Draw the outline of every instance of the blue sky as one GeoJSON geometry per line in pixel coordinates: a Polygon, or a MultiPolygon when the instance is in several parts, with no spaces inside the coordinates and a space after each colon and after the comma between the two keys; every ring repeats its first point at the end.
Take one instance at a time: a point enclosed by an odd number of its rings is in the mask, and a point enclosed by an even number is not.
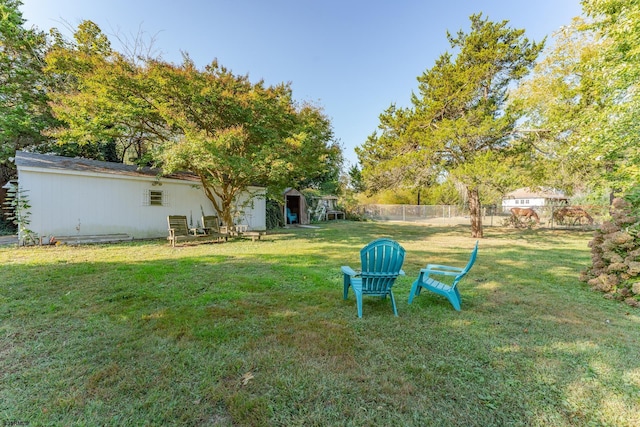
{"type": "Polygon", "coordinates": [[[248,74],[252,81],[264,79],[267,84],[291,82],[295,100],[312,102],[322,107],[333,124],[335,135],[345,149],[346,160],[353,165],[358,161],[353,147],[361,145],[377,127],[379,115],[392,103],[408,107],[411,94],[417,87],[416,78],[433,65],[438,57],[449,49],[446,32],[468,31],[470,14],[481,12],[493,21],[508,20],[512,27],[525,29],[528,38],[538,41],[565,25],[582,12],[579,0],[391,0],[387,1],[365,0],[181,0],[23,0],[22,12],[28,27],[35,26],[44,31],[54,26],[69,35],[68,26],[74,28],[84,19],[92,20],[107,34],[116,48],[120,48],[114,34],[131,40],[141,31],[154,38],[154,48],[166,61],[181,62],[181,51],[187,52],[199,67],[215,59],[237,74],[248,74]]]}

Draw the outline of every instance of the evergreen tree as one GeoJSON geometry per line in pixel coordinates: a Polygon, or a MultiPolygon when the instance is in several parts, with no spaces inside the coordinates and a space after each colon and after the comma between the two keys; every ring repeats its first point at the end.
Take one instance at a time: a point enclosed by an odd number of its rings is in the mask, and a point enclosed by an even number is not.
{"type": "Polygon", "coordinates": [[[515,149],[514,130],[518,116],[507,109],[507,89],[530,71],[544,43],[533,43],[524,37],[524,30],[508,28],[507,21],[493,23],[479,14],[470,16],[472,30],[468,33],[447,34],[450,45],[458,54],[445,53],[437,60],[435,65],[418,78],[420,94],[412,96],[412,109],[397,109],[394,105],[381,115],[380,135],[375,134],[357,151],[367,180],[383,187],[409,182],[422,186],[445,175],[465,186],[470,210],[472,237],[483,237],[481,217],[481,190],[486,185],[504,186],[504,182],[509,179],[511,162],[520,153],[515,149]]]}

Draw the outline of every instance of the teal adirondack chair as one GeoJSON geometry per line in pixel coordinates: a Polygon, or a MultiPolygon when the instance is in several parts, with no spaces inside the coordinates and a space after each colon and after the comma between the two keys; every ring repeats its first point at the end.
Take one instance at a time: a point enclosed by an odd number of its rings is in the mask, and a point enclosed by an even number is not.
{"type": "Polygon", "coordinates": [[[297,213],[292,213],[288,207],[286,209],[286,213],[289,225],[290,224],[297,223],[298,221],[298,217],[297,213]]]}
{"type": "Polygon", "coordinates": [[[356,296],[358,317],[362,318],[362,295],[379,296],[383,298],[390,297],[395,316],[398,316],[395,299],[392,291],[392,287],[397,277],[406,274],[401,269],[405,255],[405,249],[398,243],[388,238],[381,238],[369,243],[360,251],[361,263],[361,271],[357,272],[348,266],[341,266],[344,282],[344,299],[348,298],[348,290],[350,286],[356,296]]]}
{"type": "Polygon", "coordinates": [[[411,304],[415,296],[419,295],[422,288],[429,290],[437,294],[445,296],[457,311],[461,311],[461,298],[458,288],[458,284],[469,271],[475,262],[478,250],[478,241],[476,241],[475,247],[465,268],[461,268],[443,265],[429,264],[425,268],[420,270],[419,277],[412,285],[407,303],[411,304]],[[451,285],[447,284],[430,277],[432,275],[437,275],[454,277],[451,285]]]}

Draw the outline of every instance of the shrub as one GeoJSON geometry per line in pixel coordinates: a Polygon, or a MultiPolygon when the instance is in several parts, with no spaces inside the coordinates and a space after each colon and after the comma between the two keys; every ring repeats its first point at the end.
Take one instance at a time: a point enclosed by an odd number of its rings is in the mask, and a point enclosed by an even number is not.
{"type": "Polygon", "coordinates": [[[581,275],[581,280],[588,283],[593,289],[604,293],[607,298],[623,301],[634,307],[640,307],[640,187],[631,191],[627,197],[615,199],[611,206],[611,219],[604,222],[600,228],[594,232],[594,238],[590,241],[592,264],[581,275]]]}
{"type": "Polygon", "coordinates": [[[279,202],[273,199],[268,198],[266,202],[266,228],[270,230],[281,227],[284,227],[284,218],[282,206],[279,202]]]}
{"type": "Polygon", "coordinates": [[[506,227],[523,228],[531,229],[537,225],[536,220],[529,218],[521,218],[514,215],[511,215],[503,219],[502,225],[506,227]]]}

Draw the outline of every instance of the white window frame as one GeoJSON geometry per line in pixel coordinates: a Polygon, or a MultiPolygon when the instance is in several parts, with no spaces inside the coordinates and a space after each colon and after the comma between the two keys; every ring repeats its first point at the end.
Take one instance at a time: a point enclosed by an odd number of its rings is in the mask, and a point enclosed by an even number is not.
{"type": "Polygon", "coordinates": [[[143,191],[142,206],[169,206],[169,200],[167,191],[163,190],[155,189],[147,189],[143,191]]]}

